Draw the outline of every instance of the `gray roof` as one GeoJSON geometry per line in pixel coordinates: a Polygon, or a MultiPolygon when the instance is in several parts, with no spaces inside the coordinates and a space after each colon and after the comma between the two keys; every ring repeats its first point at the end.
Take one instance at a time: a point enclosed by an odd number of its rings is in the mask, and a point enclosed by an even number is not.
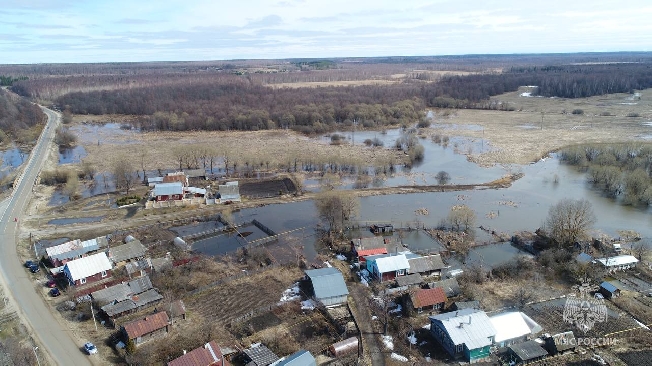
{"type": "Polygon", "coordinates": [[[609,282],[605,281],[602,283],[601,283],[600,287],[613,294],[614,293],[619,290],[615,285],[609,282]]]}
{"type": "Polygon", "coordinates": [[[109,251],[109,257],[114,263],[118,263],[127,260],[142,257],[145,255],[146,249],[141,243],[140,241],[136,239],[126,244],[110,248],[109,251]]]}
{"type": "Polygon", "coordinates": [[[397,285],[400,287],[408,286],[410,285],[419,284],[423,282],[423,280],[420,274],[416,273],[404,276],[400,276],[396,278],[397,285]]]}
{"type": "Polygon", "coordinates": [[[143,276],[128,282],[128,284],[130,288],[135,295],[153,288],[153,286],[149,277],[150,276],[143,276]]]}
{"type": "Polygon", "coordinates": [[[172,268],[172,260],[169,258],[165,257],[161,257],[159,258],[155,258],[151,259],[152,266],[154,271],[162,271],[168,268],[172,268]]]}
{"type": "Polygon", "coordinates": [[[542,357],[548,355],[548,353],[540,344],[533,340],[522,343],[509,346],[509,348],[521,361],[526,361],[542,357]]]}
{"type": "Polygon", "coordinates": [[[264,345],[260,344],[254,345],[252,347],[244,350],[243,352],[251,359],[251,362],[246,365],[267,366],[279,360],[279,357],[270,350],[264,345]]]}
{"type": "Polygon", "coordinates": [[[127,263],[125,266],[125,268],[127,272],[130,276],[133,274],[142,270],[147,270],[152,268],[153,267],[151,258],[145,258],[145,259],[127,263]]]}
{"type": "Polygon", "coordinates": [[[116,285],[109,287],[93,292],[90,294],[92,298],[96,303],[101,305],[110,303],[119,302],[123,301],[129,298],[133,293],[127,283],[121,283],[116,285]]]}
{"type": "Polygon", "coordinates": [[[373,237],[369,237],[352,239],[352,242],[354,245],[357,250],[365,249],[384,248],[385,246],[384,238],[379,236],[375,236],[373,237]]]}
{"type": "Polygon", "coordinates": [[[410,266],[409,273],[421,273],[438,270],[445,268],[445,266],[442,260],[440,255],[429,255],[431,256],[420,257],[408,260],[410,266]]]}
{"type": "Polygon", "coordinates": [[[122,314],[129,311],[134,310],[159,300],[163,299],[163,296],[159,294],[156,289],[151,289],[142,293],[135,295],[128,299],[114,304],[108,304],[100,308],[110,317],[122,314]]]}
{"type": "Polygon", "coordinates": [[[586,253],[583,252],[579,254],[575,258],[577,262],[584,263],[588,263],[592,261],[593,259],[593,257],[586,253]]]}
{"type": "Polygon", "coordinates": [[[286,357],[277,363],[276,362],[276,366],[316,366],[316,361],[312,354],[305,350],[301,350],[291,355],[286,357]]]}
{"type": "Polygon", "coordinates": [[[458,282],[455,278],[450,278],[452,279],[447,279],[435,282],[428,283],[428,287],[431,288],[439,287],[443,288],[445,293],[446,293],[447,297],[453,297],[459,295],[461,292],[458,282]]]}
{"type": "Polygon", "coordinates": [[[429,317],[431,321],[441,324],[448,334],[453,344],[458,345],[464,344],[471,350],[481,348],[492,344],[490,337],[496,336],[496,331],[489,318],[484,311],[473,309],[465,309],[463,310],[446,313],[429,317]]]}
{"type": "Polygon", "coordinates": [[[322,299],[334,297],[345,296],[349,294],[349,292],[342,275],[338,269],[331,267],[311,270],[306,270],[305,273],[311,280],[315,294],[315,298],[322,299]]]}
{"type": "Polygon", "coordinates": [[[180,182],[173,182],[169,183],[159,183],[155,185],[153,192],[153,196],[163,196],[178,195],[183,194],[183,184],[180,182]]]}
{"type": "Polygon", "coordinates": [[[203,177],[207,176],[206,175],[206,171],[203,169],[187,169],[189,170],[184,170],[185,175],[190,178],[203,177]]]}
{"type": "Polygon", "coordinates": [[[475,300],[471,301],[466,301],[454,302],[453,306],[458,310],[467,309],[471,308],[472,309],[480,309],[480,306],[479,301],[475,300]]]}

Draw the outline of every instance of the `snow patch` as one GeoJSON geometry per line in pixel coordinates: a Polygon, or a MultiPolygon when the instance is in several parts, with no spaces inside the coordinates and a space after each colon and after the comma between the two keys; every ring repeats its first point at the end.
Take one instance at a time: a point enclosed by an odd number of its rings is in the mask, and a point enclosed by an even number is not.
{"type": "Polygon", "coordinates": [[[402,362],[408,362],[408,358],[404,356],[400,355],[396,353],[392,353],[391,356],[392,359],[402,362]]]}
{"type": "Polygon", "coordinates": [[[377,320],[378,318],[378,317],[374,315],[374,317],[373,315],[371,319],[373,320],[377,320]]]}
{"type": "Polygon", "coordinates": [[[411,332],[408,336],[407,338],[410,343],[410,344],[415,345],[417,344],[417,340],[416,336],[414,332],[411,332]]]}
{"type": "Polygon", "coordinates": [[[533,93],[529,92],[524,92],[519,95],[522,97],[530,97],[532,96],[531,94],[533,93]]]}
{"type": "Polygon", "coordinates": [[[392,350],[394,349],[393,339],[392,336],[387,335],[383,335],[382,337],[382,341],[387,349],[392,350]]]}
{"type": "Polygon", "coordinates": [[[389,311],[390,314],[398,314],[396,313],[400,314],[402,311],[402,306],[399,304],[396,308],[389,311]]]}
{"type": "Polygon", "coordinates": [[[314,310],[316,306],[315,302],[311,299],[307,299],[309,300],[302,301],[301,304],[301,309],[304,310],[314,310]]]}
{"type": "Polygon", "coordinates": [[[431,328],[431,324],[427,324],[423,326],[422,329],[425,329],[430,330],[431,328]]]}
{"type": "Polygon", "coordinates": [[[327,261],[323,263],[325,264],[324,265],[329,268],[332,268],[332,265],[327,261]]]}
{"type": "Polygon", "coordinates": [[[336,258],[341,261],[345,261],[347,259],[346,256],[339,254],[338,255],[337,253],[336,258]]]}
{"type": "Polygon", "coordinates": [[[301,298],[300,291],[298,282],[297,282],[290,288],[284,291],[280,300],[280,303],[293,301],[302,299],[301,298]]]}

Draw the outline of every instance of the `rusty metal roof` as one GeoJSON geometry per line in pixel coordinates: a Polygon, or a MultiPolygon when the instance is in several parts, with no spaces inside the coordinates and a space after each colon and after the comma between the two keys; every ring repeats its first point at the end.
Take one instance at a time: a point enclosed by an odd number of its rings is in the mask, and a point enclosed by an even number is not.
{"type": "Polygon", "coordinates": [[[162,311],[155,314],[148,316],[143,319],[138,320],[127,323],[123,326],[130,340],[148,334],[165,327],[169,324],[169,317],[165,311],[162,311]]]}

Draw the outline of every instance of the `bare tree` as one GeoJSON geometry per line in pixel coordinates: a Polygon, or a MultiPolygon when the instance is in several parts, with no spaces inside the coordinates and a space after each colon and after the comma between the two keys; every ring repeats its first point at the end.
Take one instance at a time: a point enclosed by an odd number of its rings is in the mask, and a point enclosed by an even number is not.
{"type": "Polygon", "coordinates": [[[336,233],[340,234],[346,225],[357,216],[359,209],[359,199],[353,192],[335,191],[324,191],[317,195],[315,199],[315,203],[321,219],[325,221],[328,225],[328,232],[329,238],[336,233]]]}
{"type": "Polygon", "coordinates": [[[519,287],[515,294],[514,295],[514,300],[516,304],[516,306],[520,309],[524,308],[526,305],[534,299],[534,296],[530,289],[523,287],[519,287]]]}
{"type": "Polygon", "coordinates": [[[638,243],[632,247],[632,251],[633,253],[639,261],[642,261],[644,257],[645,257],[649,254],[650,250],[650,248],[644,242],[640,242],[638,243]]]}
{"type": "Polygon", "coordinates": [[[591,203],[585,199],[573,200],[575,199],[563,199],[549,209],[548,216],[546,220],[546,227],[549,237],[553,240],[560,246],[572,244],[587,237],[589,231],[596,220],[591,203]]]}
{"type": "Polygon", "coordinates": [[[75,171],[70,171],[68,175],[66,183],[64,187],[64,191],[71,201],[75,198],[77,191],[79,187],[79,179],[75,171]]]}
{"type": "Polygon", "coordinates": [[[450,182],[451,179],[450,174],[445,171],[441,171],[436,174],[435,178],[437,181],[439,185],[444,185],[450,182]]]}
{"type": "Polygon", "coordinates": [[[86,176],[91,180],[93,180],[96,173],[97,173],[97,169],[96,168],[93,164],[86,160],[85,159],[82,163],[82,169],[84,173],[85,177],[86,176]]]}
{"type": "Polygon", "coordinates": [[[115,182],[117,190],[124,189],[128,195],[129,192],[134,186],[136,179],[134,176],[134,170],[129,159],[125,156],[119,158],[113,168],[113,173],[115,182]]]}
{"type": "Polygon", "coordinates": [[[451,207],[448,216],[448,220],[450,224],[456,231],[460,231],[462,227],[466,230],[473,226],[476,219],[476,215],[474,211],[469,207],[465,205],[458,205],[451,207]]]}

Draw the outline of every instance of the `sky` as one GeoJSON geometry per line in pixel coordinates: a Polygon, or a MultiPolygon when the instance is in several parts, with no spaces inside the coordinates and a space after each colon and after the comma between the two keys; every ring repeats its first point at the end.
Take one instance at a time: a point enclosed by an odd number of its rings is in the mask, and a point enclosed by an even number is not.
{"type": "Polygon", "coordinates": [[[652,51],[652,0],[609,1],[597,0],[550,0],[544,1],[482,0],[227,0],[3,0],[0,9],[0,64],[21,63],[37,63],[162,61],[350,57],[483,54],[631,51],[652,51]]]}

